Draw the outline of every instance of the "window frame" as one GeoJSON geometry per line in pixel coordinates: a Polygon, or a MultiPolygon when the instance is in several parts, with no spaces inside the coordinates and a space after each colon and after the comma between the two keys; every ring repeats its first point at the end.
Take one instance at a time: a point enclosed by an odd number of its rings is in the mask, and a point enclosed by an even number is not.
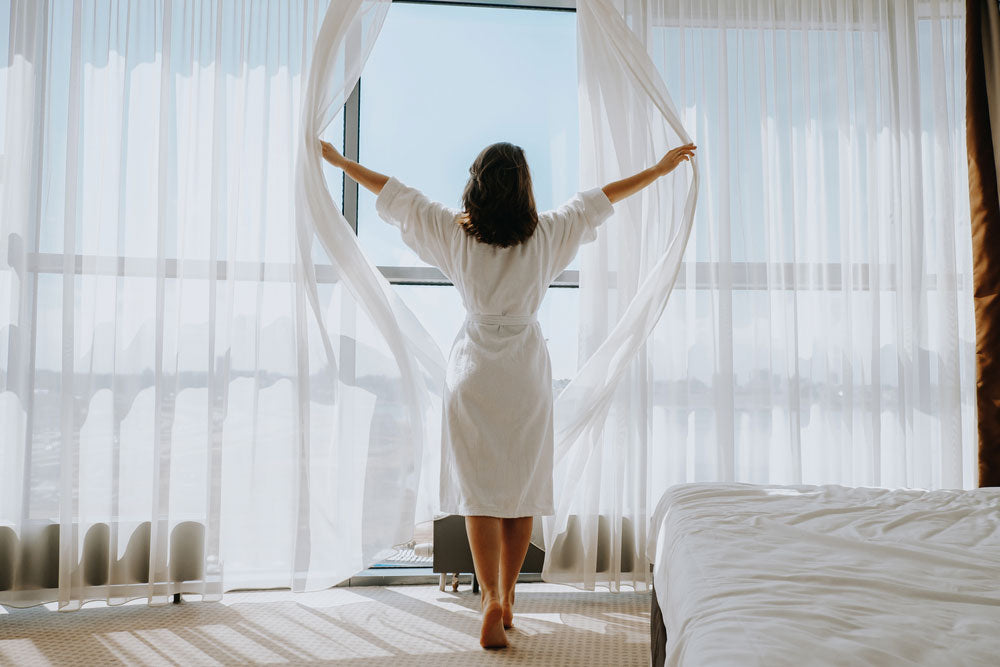
{"type": "MultiPolygon", "coordinates": [[[[423,5],[444,5],[499,8],[524,10],[563,11],[576,12],[575,0],[393,0],[393,2],[423,5]]],[[[437,267],[391,265],[377,265],[378,269],[391,285],[449,286],[453,284],[437,267]]],[[[344,105],[344,157],[354,161],[360,161],[360,93],[364,76],[363,73],[344,105]]],[[[356,235],[358,234],[359,206],[358,184],[344,173],[342,177],[343,187],[342,212],[356,235]]],[[[579,288],[579,270],[565,270],[550,284],[549,288],[579,288]]]]}

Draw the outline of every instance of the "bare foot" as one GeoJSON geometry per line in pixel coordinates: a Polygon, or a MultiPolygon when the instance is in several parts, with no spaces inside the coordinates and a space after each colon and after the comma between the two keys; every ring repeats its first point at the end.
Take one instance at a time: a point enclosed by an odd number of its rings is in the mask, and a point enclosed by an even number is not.
{"type": "Polygon", "coordinates": [[[492,598],[488,598],[484,601],[483,610],[483,618],[480,641],[482,648],[506,648],[508,644],[502,621],[502,609],[500,603],[492,598]]]}
{"type": "Polygon", "coordinates": [[[504,629],[510,629],[513,625],[513,617],[514,591],[512,590],[501,600],[502,616],[502,621],[504,629]]]}

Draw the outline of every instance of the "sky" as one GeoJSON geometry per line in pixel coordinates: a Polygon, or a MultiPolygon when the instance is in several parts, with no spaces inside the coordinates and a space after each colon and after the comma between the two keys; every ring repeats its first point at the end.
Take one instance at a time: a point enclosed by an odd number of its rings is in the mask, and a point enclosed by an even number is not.
{"type": "MultiPolygon", "coordinates": [[[[508,141],[524,147],[532,172],[537,204],[541,211],[559,206],[578,190],[578,136],[575,13],[474,7],[425,6],[394,2],[362,75],[361,99],[360,157],[363,164],[390,174],[449,206],[460,207],[460,194],[468,176],[468,167],[483,146],[499,141],[508,141]]],[[[419,259],[399,242],[396,231],[375,221],[374,197],[365,191],[359,203],[359,236],[376,264],[421,265],[419,259]]]]}
{"type": "MultiPolygon", "coordinates": [[[[579,185],[576,38],[576,13],[570,12],[393,3],[362,75],[360,110],[360,163],[424,191],[429,197],[458,209],[471,162],[485,145],[506,140],[524,147],[531,171],[538,210],[553,209],[590,184],[579,185]]],[[[551,288],[538,316],[549,342],[554,382],[571,378],[577,367],[577,289],[551,288]]],[[[398,290],[446,354],[465,316],[457,291],[446,286],[398,286],[398,290]]],[[[358,230],[363,249],[377,265],[426,266],[401,240],[397,229],[382,222],[375,212],[375,196],[360,188],[358,230]]]]}

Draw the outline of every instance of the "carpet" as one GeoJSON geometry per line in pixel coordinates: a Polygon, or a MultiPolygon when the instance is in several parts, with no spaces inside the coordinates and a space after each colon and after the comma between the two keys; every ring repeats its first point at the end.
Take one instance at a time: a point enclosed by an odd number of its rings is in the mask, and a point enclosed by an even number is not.
{"type": "Polygon", "coordinates": [[[292,594],[288,590],[229,592],[221,602],[186,601],[182,604],[150,607],[141,600],[115,607],[93,602],[77,612],[59,613],[50,605],[26,609],[0,608],[0,665],[220,665],[225,664],[346,665],[543,665],[556,667],[586,665],[648,665],[650,593],[585,592],[551,583],[519,584],[514,629],[508,632],[511,648],[487,652],[479,647],[479,597],[468,590],[440,592],[436,585],[336,588],[313,593],[292,594]]]}

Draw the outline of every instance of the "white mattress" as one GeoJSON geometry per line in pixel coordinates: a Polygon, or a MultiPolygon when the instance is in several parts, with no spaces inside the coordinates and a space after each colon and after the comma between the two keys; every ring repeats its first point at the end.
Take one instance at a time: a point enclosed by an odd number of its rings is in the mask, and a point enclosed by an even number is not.
{"type": "Polygon", "coordinates": [[[739,484],[684,484],[667,490],[652,519],[649,559],[655,563],[654,583],[667,634],[666,665],[1000,665],[1000,488],[965,491],[892,490],[833,486],[762,486],[739,484]]]}

